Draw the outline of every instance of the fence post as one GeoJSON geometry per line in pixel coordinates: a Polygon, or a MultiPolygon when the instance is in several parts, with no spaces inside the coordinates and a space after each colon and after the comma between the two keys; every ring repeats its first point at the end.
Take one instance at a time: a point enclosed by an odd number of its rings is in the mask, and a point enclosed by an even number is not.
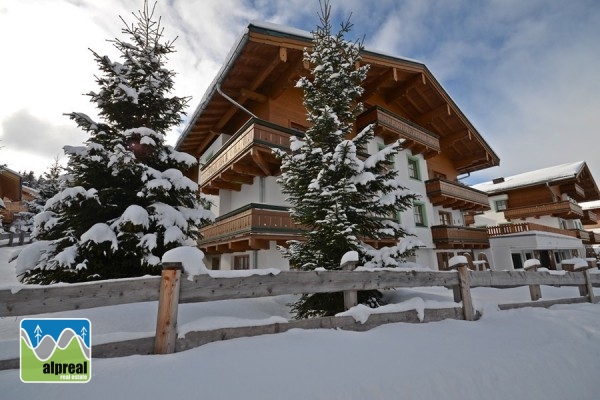
{"type": "Polygon", "coordinates": [[[583,271],[585,277],[586,283],[586,287],[590,303],[596,303],[595,297],[592,284],[590,275],[589,268],[583,271]]]}
{"type": "Polygon", "coordinates": [[[462,300],[463,306],[463,311],[465,320],[470,321],[474,321],[474,313],[472,299],[470,289],[470,284],[469,271],[468,264],[459,263],[452,267],[457,269],[459,280],[459,285],[454,287],[453,286],[454,300],[457,302],[462,300]]]}
{"type": "Polygon", "coordinates": [[[11,247],[13,246],[14,237],[14,233],[11,232],[9,235],[9,239],[8,246],[11,247]]]}
{"type": "MultiPolygon", "coordinates": [[[[536,301],[540,299],[542,297],[540,285],[529,285],[530,296],[532,301],[536,301]]],[[[530,265],[524,266],[524,270],[528,272],[530,271],[535,272],[537,272],[537,264],[534,264],[530,265]]]]}
{"type": "Polygon", "coordinates": [[[177,335],[177,319],[181,273],[183,268],[181,262],[164,262],[161,277],[161,281],[155,339],[155,354],[169,354],[174,352],[177,335]]]}
{"type": "Polygon", "coordinates": [[[581,265],[576,265],[572,268],[574,272],[581,272],[584,274],[586,283],[583,285],[578,285],[580,296],[590,296],[590,301],[593,302],[593,287],[591,291],[589,288],[591,288],[589,277],[589,273],[588,270],[589,268],[586,264],[585,266],[581,265]],[[591,292],[591,297],[590,295],[591,292]]]}
{"type": "MultiPolygon", "coordinates": [[[[357,291],[355,290],[348,290],[343,292],[344,300],[344,308],[347,310],[357,305],[358,304],[357,291]]],[[[341,269],[344,270],[353,271],[356,267],[357,261],[347,261],[341,265],[341,269]]]]}

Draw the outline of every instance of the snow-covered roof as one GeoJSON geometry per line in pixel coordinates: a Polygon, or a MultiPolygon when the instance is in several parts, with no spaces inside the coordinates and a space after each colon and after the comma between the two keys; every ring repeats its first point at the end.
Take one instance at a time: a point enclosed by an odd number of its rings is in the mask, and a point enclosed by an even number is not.
{"type": "Polygon", "coordinates": [[[582,171],[585,166],[585,161],[580,161],[569,163],[541,169],[527,172],[507,177],[497,183],[490,181],[477,184],[471,187],[480,190],[489,194],[496,193],[520,187],[530,186],[542,183],[560,181],[565,179],[574,178],[582,171]]]}
{"type": "Polygon", "coordinates": [[[592,201],[579,203],[583,210],[587,210],[600,209],[600,200],[595,200],[597,201],[592,201]]]}

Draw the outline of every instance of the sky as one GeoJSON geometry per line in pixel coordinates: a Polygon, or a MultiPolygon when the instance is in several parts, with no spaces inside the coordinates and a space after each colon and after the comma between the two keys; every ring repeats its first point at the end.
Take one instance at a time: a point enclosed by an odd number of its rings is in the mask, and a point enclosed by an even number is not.
{"type": "MultiPolygon", "coordinates": [[[[374,2],[358,0],[332,0],[335,27],[350,15],[354,25],[348,39],[364,37],[366,47],[375,51],[419,60],[426,65],[500,158],[500,166],[473,173],[465,182],[471,184],[541,168],[582,160],[586,161],[595,179],[600,183],[600,161],[597,142],[600,124],[600,50],[600,2],[596,0],[561,1],[543,0],[379,0],[374,2]]],[[[94,78],[99,72],[89,49],[118,60],[117,50],[106,40],[123,37],[121,16],[131,23],[131,13],[144,6],[141,0],[0,0],[0,161],[15,171],[33,171],[38,175],[46,171],[56,157],[66,164],[62,146],[81,144],[88,137],[63,114],[76,111],[95,116],[96,110],[84,94],[97,89],[94,78]]],[[[177,72],[175,96],[192,96],[187,112],[191,115],[234,44],[251,20],[267,21],[311,31],[318,25],[318,0],[159,0],[157,7],[168,40],[178,36],[175,45],[178,52],[171,56],[167,67],[177,72]]],[[[185,125],[185,120],[166,137],[169,144],[174,144],[185,125]]]]}

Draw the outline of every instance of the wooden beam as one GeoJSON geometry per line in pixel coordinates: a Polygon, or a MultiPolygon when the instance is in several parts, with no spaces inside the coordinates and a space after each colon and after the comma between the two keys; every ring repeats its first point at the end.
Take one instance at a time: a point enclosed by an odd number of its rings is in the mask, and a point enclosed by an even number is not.
{"type": "Polygon", "coordinates": [[[223,172],[218,175],[218,179],[220,179],[226,182],[236,183],[243,184],[252,184],[254,181],[253,177],[248,175],[237,174],[232,172],[223,172]]]}
{"type": "Polygon", "coordinates": [[[265,159],[261,152],[256,149],[252,149],[251,151],[251,155],[253,159],[261,170],[262,170],[265,176],[271,176],[272,174],[271,169],[265,159]]]}
{"type": "Polygon", "coordinates": [[[446,102],[444,104],[418,117],[415,121],[418,125],[423,126],[429,125],[433,120],[443,117],[450,116],[451,112],[450,106],[446,102]]]}
{"type": "Polygon", "coordinates": [[[397,87],[393,89],[385,95],[385,99],[386,105],[394,101],[400,97],[404,96],[412,89],[419,86],[426,85],[426,79],[424,73],[418,73],[415,77],[409,80],[397,87]]]}
{"type": "Polygon", "coordinates": [[[236,164],[232,164],[230,168],[231,172],[233,172],[237,174],[241,174],[253,176],[263,176],[265,175],[263,170],[255,166],[251,165],[243,165],[238,163],[236,164]]]}
{"type": "Polygon", "coordinates": [[[241,241],[231,242],[229,244],[229,249],[233,252],[237,252],[250,250],[251,248],[249,243],[248,240],[243,240],[245,241],[241,241]]]}
{"type": "Polygon", "coordinates": [[[279,57],[281,62],[287,62],[288,55],[287,52],[287,48],[283,47],[280,47],[279,52],[279,57]]]}
{"type": "Polygon", "coordinates": [[[240,191],[241,189],[241,184],[229,182],[214,180],[210,183],[214,188],[230,190],[236,191],[240,191]]]}
{"type": "MultiPolygon", "coordinates": [[[[264,81],[271,73],[281,61],[280,58],[280,53],[278,52],[276,56],[268,63],[256,77],[249,86],[247,90],[255,91],[264,81]]],[[[237,106],[232,104],[229,108],[220,119],[215,126],[215,129],[220,130],[231,118],[234,114],[240,110],[237,106]]],[[[235,100],[241,105],[245,103],[248,98],[242,94],[241,94],[239,98],[235,100]]]]}
{"type": "Polygon", "coordinates": [[[387,81],[391,79],[397,80],[395,74],[395,68],[384,71],[383,73],[376,77],[367,84],[363,86],[364,90],[360,100],[363,101],[369,98],[376,92],[377,88],[387,81]]]}
{"type": "Polygon", "coordinates": [[[459,170],[470,166],[478,162],[485,161],[486,161],[486,154],[488,153],[481,154],[483,153],[478,153],[480,154],[475,154],[470,156],[461,158],[460,160],[454,163],[456,169],[459,170]]]}
{"type": "Polygon", "coordinates": [[[214,188],[209,186],[206,186],[201,188],[201,192],[206,194],[213,195],[219,195],[219,190],[218,188],[214,188]]]}
{"type": "Polygon", "coordinates": [[[267,96],[264,95],[257,92],[242,88],[240,92],[242,96],[254,101],[261,103],[265,103],[268,99],[267,96]]]}
{"type": "Polygon", "coordinates": [[[295,87],[295,83],[301,74],[302,66],[301,60],[302,56],[300,55],[296,55],[290,56],[289,62],[285,70],[278,76],[274,82],[270,84],[271,87],[268,94],[271,99],[276,99],[288,89],[291,87],[295,87]]]}
{"type": "Polygon", "coordinates": [[[468,138],[469,140],[473,140],[472,139],[471,133],[469,129],[465,129],[454,133],[446,137],[442,137],[440,140],[440,144],[442,148],[450,147],[454,145],[455,143],[459,141],[468,138]]]}
{"type": "Polygon", "coordinates": [[[250,246],[252,249],[261,250],[268,250],[270,247],[269,240],[252,238],[250,240],[250,246]]]}

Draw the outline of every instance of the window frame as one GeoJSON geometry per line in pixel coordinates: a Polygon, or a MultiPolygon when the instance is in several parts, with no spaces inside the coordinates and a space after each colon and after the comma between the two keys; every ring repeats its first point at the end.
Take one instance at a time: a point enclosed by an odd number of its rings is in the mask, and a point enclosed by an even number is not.
{"type": "Polygon", "coordinates": [[[233,256],[233,270],[249,270],[250,268],[250,256],[247,254],[243,255],[239,255],[233,256]]]}
{"type": "Polygon", "coordinates": [[[500,212],[505,211],[508,207],[508,203],[507,199],[497,199],[499,200],[494,200],[494,209],[497,211],[495,212],[500,212]],[[503,203],[504,204],[504,208],[500,208],[499,205],[499,203],[503,203]]]}
{"type": "Polygon", "coordinates": [[[407,163],[408,175],[410,179],[419,180],[417,181],[422,181],[422,175],[420,169],[420,165],[419,160],[418,158],[413,156],[407,155],[407,163]],[[411,169],[411,165],[415,167],[411,169]],[[414,175],[411,173],[414,172],[414,175]]]}
{"type": "Polygon", "coordinates": [[[426,210],[425,203],[416,201],[414,202],[413,203],[413,217],[415,224],[415,226],[420,227],[428,227],[427,214],[426,210]],[[419,217],[420,221],[419,223],[417,220],[417,216],[419,217]]]}

